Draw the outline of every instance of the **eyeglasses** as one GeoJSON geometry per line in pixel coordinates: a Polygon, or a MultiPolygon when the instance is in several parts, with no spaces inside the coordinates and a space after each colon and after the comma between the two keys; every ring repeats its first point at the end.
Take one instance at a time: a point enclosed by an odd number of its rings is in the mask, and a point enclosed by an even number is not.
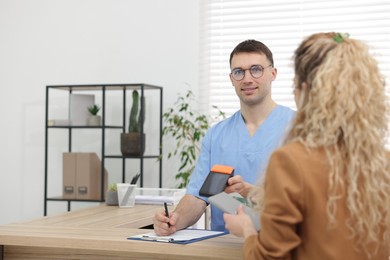
{"type": "Polygon", "coordinates": [[[266,67],[265,68],[260,65],[253,65],[248,69],[246,69],[236,68],[231,71],[232,78],[237,81],[238,81],[242,80],[245,76],[245,71],[248,70],[253,78],[259,78],[262,76],[265,69],[266,68],[270,67],[273,65],[269,65],[266,67]]]}

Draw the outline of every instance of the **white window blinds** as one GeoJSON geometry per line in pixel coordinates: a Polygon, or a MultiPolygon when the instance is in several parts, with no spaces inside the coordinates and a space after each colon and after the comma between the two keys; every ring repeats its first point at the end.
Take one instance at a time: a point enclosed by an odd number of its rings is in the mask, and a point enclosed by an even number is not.
{"type": "Polygon", "coordinates": [[[201,110],[209,110],[211,105],[216,105],[229,116],[239,109],[239,102],[229,79],[229,56],[234,47],[240,42],[247,39],[255,39],[263,42],[270,48],[274,55],[275,66],[278,70],[277,78],[273,85],[272,93],[274,100],[278,103],[295,109],[295,105],[292,92],[292,80],[293,76],[292,57],[294,51],[303,38],[313,33],[329,31],[346,32],[354,38],[367,42],[372,48],[374,54],[379,61],[382,73],[386,75],[387,84],[390,82],[390,0],[367,0],[363,1],[337,0],[274,0],[270,1],[250,0],[200,0],[200,87],[199,100],[202,100],[201,110]]]}

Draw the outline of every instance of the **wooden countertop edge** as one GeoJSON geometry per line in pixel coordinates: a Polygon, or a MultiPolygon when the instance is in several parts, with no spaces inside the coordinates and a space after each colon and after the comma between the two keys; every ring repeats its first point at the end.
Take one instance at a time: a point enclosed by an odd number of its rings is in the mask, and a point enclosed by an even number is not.
{"type": "Polygon", "coordinates": [[[85,249],[98,251],[101,250],[121,252],[146,253],[151,255],[156,254],[170,256],[193,256],[195,251],[197,256],[206,258],[210,255],[217,255],[224,259],[236,259],[242,257],[242,244],[239,239],[231,235],[226,235],[222,237],[208,239],[185,245],[144,241],[127,240],[127,237],[134,235],[150,232],[152,230],[144,229],[106,228],[96,228],[68,227],[37,225],[32,226],[27,224],[9,224],[0,226],[0,245],[29,246],[51,248],[85,249]]]}

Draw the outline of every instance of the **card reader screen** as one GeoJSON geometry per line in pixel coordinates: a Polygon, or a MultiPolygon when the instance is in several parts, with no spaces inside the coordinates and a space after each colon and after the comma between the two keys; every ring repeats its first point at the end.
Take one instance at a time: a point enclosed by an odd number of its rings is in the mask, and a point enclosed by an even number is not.
{"type": "Polygon", "coordinates": [[[224,191],[225,187],[226,187],[228,178],[232,176],[224,173],[210,172],[205,181],[199,193],[202,196],[211,196],[219,193],[224,191]]]}

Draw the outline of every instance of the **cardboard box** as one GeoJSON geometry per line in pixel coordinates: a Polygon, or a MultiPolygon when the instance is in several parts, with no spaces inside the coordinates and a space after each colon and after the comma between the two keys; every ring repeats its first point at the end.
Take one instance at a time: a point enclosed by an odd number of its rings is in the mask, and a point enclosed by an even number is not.
{"type": "Polygon", "coordinates": [[[75,199],[76,197],[76,191],[75,193],[76,188],[75,183],[76,185],[76,153],[63,153],[63,198],[68,199],[75,199]]]}
{"type": "MultiPolygon", "coordinates": [[[[101,162],[96,153],[63,153],[63,160],[63,197],[78,200],[101,200],[101,162]],[[73,186],[73,193],[72,191],[73,186]]],[[[108,178],[107,171],[104,169],[104,198],[108,183],[108,178]]]]}

